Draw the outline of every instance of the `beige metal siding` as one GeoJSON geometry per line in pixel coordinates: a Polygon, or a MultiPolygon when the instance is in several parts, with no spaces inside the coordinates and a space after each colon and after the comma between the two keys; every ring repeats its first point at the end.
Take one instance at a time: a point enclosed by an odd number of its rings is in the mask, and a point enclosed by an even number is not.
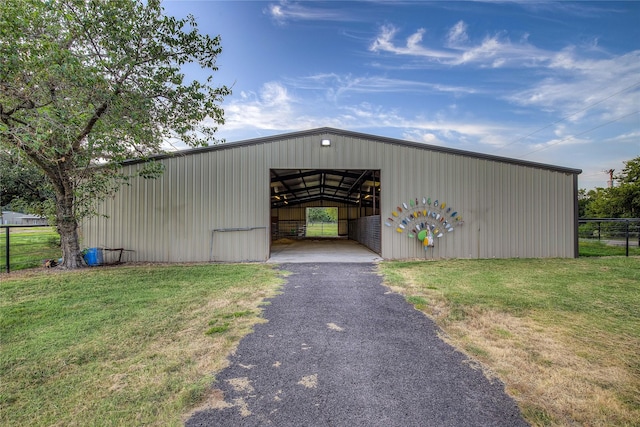
{"type": "Polygon", "coordinates": [[[415,241],[395,232],[393,228],[383,227],[383,258],[446,258],[573,257],[574,230],[573,223],[573,176],[557,172],[479,159],[467,158],[441,153],[434,153],[421,150],[394,157],[400,167],[395,169],[395,173],[402,173],[401,168],[414,171],[402,174],[404,179],[388,180],[386,171],[394,169],[392,164],[382,169],[382,195],[383,215],[387,216],[395,206],[411,197],[427,197],[436,198],[454,208],[463,216],[465,224],[437,240],[435,248],[424,251],[415,241]],[[395,193],[405,197],[392,197],[395,193]],[[416,162],[423,165],[416,169],[416,162]],[[385,191],[391,185],[391,193],[385,191]]]}
{"type": "MultiPolygon", "coordinates": [[[[131,185],[123,187],[113,198],[104,202],[101,209],[109,218],[97,217],[87,222],[83,228],[83,239],[86,247],[119,247],[134,250],[133,260],[158,262],[211,261],[254,261],[267,259],[269,248],[268,208],[269,204],[269,175],[255,166],[255,150],[241,148],[237,150],[223,150],[161,160],[165,166],[165,173],[157,180],[131,179],[131,185]],[[216,232],[214,237],[213,230],[254,228],[255,229],[220,232],[216,232]]],[[[134,170],[139,166],[133,165],[128,170],[134,170]]]]}
{"type": "MultiPolygon", "coordinates": [[[[377,169],[381,175],[381,216],[383,222],[399,204],[412,198],[430,197],[447,203],[463,216],[465,224],[437,241],[435,248],[424,251],[417,241],[384,226],[381,231],[382,257],[388,259],[422,258],[574,257],[575,228],[574,174],[391,143],[378,140],[339,134],[328,133],[272,139],[263,143],[226,146],[210,150],[158,160],[165,165],[165,173],[156,180],[134,179],[111,199],[101,204],[100,212],[109,216],[93,218],[84,224],[82,237],[85,247],[122,247],[135,250],[134,261],[262,261],[268,259],[270,247],[270,169],[377,169]],[[321,138],[331,138],[332,147],[320,147],[321,138]],[[219,232],[213,233],[214,229],[247,229],[254,229],[219,232]]],[[[131,172],[139,167],[134,164],[124,168],[131,172]]]]}

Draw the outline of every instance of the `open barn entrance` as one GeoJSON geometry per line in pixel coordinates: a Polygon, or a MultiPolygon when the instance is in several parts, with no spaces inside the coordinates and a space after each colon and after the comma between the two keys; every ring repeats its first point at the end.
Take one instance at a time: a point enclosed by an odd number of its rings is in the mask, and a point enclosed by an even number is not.
{"type": "MultiPolygon", "coordinates": [[[[271,231],[271,253],[277,252],[283,245],[319,243],[329,236],[317,235],[321,216],[325,221],[320,228],[323,233],[325,228],[330,229],[334,240],[351,240],[357,242],[377,254],[381,253],[380,230],[380,197],[381,193],[380,180],[380,170],[271,169],[270,173],[271,231]]],[[[335,251],[337,247],[332,247],[329,251],[335,251]]],[[[325,241],[324,246],[328,248],[329,244],[325,241]]]]}

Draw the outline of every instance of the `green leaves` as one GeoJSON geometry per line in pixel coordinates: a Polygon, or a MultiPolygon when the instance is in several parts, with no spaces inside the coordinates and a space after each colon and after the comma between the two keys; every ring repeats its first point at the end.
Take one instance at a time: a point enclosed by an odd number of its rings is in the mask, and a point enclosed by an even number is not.
{"type": "MultiPolygon", "coordinates": [[[[192,15],[184,19],[165,16],[158,0],[3,0],[0,4],[0,91],[0,145],[20,150],[39,167],[54,189],[57,202],[70,201],[79,205],[63,210],[75,212],[76,220],[92,213],[92,208],[81,204],[88,200],[92,204],[109,194],[126,178],[107,168],[93,168],[108,161],[113,167],[130,158],[146,158],[160,152],[164,141],[177,139],[193,147],[218,142],[214,135],[218,125],[223,123],[223,111],[219,104],[231,91],[225,86],[216,87],[212,85],[217,55],[221,52],[220,37],[201,34],[192,15]],[[202,80],[186,82],[181,66],[191,63],[197,64],[206,71],[202,80]]],[[[147,177],[157,176],[160,171],[151,169],[147,177]]]]}
{"type": "Polygon", "coordinates": [[[2,40],[0,50],[8,60],[2,62],[0,70],[0,105],[2,109],[0,136],[4,144],[34,149],[30,155],[40,154],[43,161],[54,162],[61,153],[71,158],[87,148],[91,150],[76,167],[85,167],[89,159],[99,158],[118,159],[159,152],[163,138],[178,138],[193,146],[210,143],[215,126],[204,124],[204,118],[215,125],[223,122],[223,111],[218,105],[230,91],[227,87],[211,87],[212,75],[206,76],[203,82],[196,81],[185,83],[180,67],[188,63],[196,63],[211,73],[215,70],[215,59],[221,51],[220,38],[199,34],[194,17],[179,19],[163,16],[159,1],[144,2],[131,0],[97,1],[54,0],[47,2],[28,0],[8,0],[2,4],[2,40]],[[39,148],[56,146],[55,154],[46,154],[39,148]]]}
{"type": "Polygon", "coordinates": [[[591,190],[586,194],[583,192],[579,201],[581,208],[581,214],[587,217],[596,218],[636,218],[640,216],[640,157],[635,158],[624,162],[625,166],[621,173],[615,176],[616,184],[611,188],[591,190]]]}

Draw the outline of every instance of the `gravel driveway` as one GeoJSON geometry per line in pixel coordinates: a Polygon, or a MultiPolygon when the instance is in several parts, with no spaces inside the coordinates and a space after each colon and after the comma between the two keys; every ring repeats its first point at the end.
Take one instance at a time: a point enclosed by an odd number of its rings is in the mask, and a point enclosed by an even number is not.
{"type": "Polygon", "coordinates": [[[186,426],[439,426],[526,426],[515,403],[505,394],[502,382],[488,380],[460,353],[437,337],[437,328],[432,321],[382,285],[374,264],[281,264],[281,270],[292,272],[283,288],[283,293],[272,299],[263,312],[268,323],[256,325],[255,331],[242,340],[228,367],[217,375],[210,409],[197,412],[186,422],[186,426]]]}

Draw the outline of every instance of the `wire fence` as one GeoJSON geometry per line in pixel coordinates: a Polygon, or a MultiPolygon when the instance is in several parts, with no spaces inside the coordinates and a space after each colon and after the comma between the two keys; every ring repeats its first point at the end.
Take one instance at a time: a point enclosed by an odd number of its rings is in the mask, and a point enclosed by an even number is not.
{"type": "MultiPolygon", "coordinates": [[[[61,258],[60,239],[54,227],[37,225],[0,225],[0,271],[5,272],[50,265],[51,260],[55,263],[61,258]]],[[[617,255],[634,256],[640,256],[640,218],[619,219],[613,218],[580,218],[578,230],[580,252],[579,256],[613,256],[617,255]]],[[[304,221],[291,221],[280,224],[280,233],[276,233],[276,237],[306,237],[308,231],[304,221]]],[[[117,257],[109,263],[117,263],[121,261],[123,249],[109,249],[105,256],[117,257]]],[[[330,230],[332,234],[337,233],[333,224],[330,230]]],[[[316,235],[324,235],[324,226],[321,226],[322,233],[316,235]]]]}
{"type": "Polygon", "coordinates": [[[54,227],[38,225],[0,225],[0,232],[0,271],[6,272],[42,266],[55,264],[62,255],[60,245],[60,238],[54,227]]]}
{"type": "Polygon", "coordinates": [[[598,255],[597,249],[600,248],[601,256],[618,254],[615,252],[624,252],[624,256],[636,255],[640,255],[640,218],[579,218],[578,236],[580,241],[580,256],[598,255]],[[596,250],[596,254],[591,252],[596,250]]]}

